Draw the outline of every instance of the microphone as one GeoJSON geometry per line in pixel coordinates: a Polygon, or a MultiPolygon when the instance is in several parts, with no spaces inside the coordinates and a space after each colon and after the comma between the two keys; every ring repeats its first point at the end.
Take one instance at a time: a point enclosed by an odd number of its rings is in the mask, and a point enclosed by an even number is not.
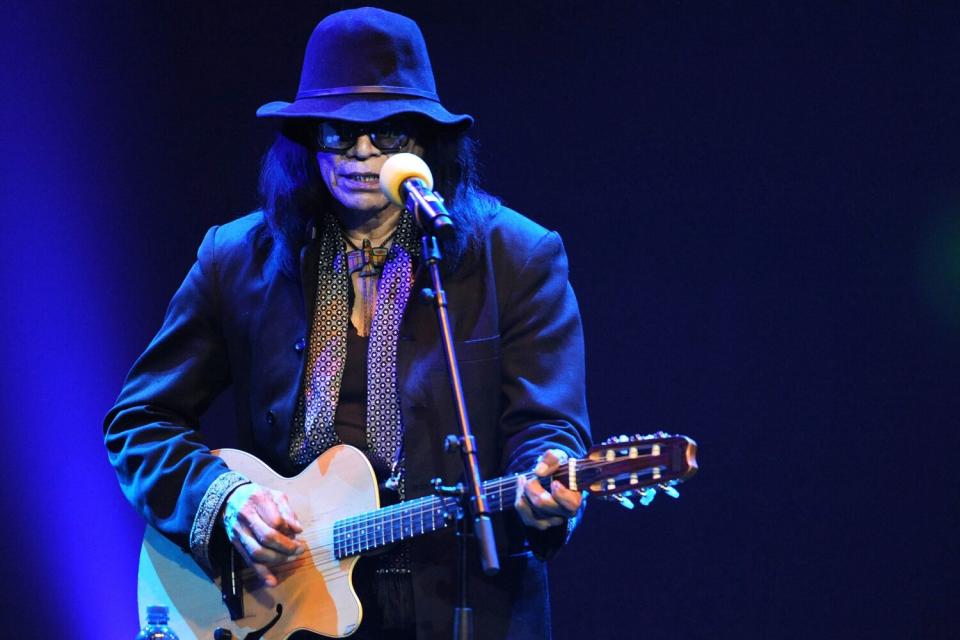
{"type": "Polygon", "coordinates": [[[419,156],[409,153],[399,153],[390,157],[381,169],[379,178],[381,189],[390,201],[400,206],[405,206],[414,216],[417,222],[426,233],[436,236],[440,240],[451,240],[456,231],[453,220],[444,206],[442,197],[433,191],[433,176],[428,166],[419,156]]]}

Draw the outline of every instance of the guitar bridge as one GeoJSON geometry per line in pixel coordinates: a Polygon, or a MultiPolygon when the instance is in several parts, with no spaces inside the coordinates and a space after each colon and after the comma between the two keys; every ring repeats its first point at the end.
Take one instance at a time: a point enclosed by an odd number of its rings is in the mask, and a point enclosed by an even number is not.
{"type": "Polygon", "coordinates": [[[228,557],[222,565],[221,578],[221,594],[223,602],[227,608],[232,622],[244,617],[242,580],[239,573],[240,563],[237,551],[231,547],[228,557]]]}

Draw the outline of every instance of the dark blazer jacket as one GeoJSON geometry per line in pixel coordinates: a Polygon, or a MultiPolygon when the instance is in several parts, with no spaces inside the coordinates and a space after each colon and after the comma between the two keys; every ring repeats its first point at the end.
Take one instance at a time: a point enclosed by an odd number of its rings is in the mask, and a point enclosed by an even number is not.
{"type": "MultiPolygon", "coordinates": [[[[302,251],[299,280],[282,270],[263,214],[258,212],[210,230],[199,247],[197,260],[171,302],[160,331],[133,366],[116,404],[105,418],[105,442],[125,495],[150,523],[208,565],[226,539],[215,520],[226,494],[239,482],[220,459],[210,454],[198,431],[200,416],[227,385],[235,386],[237,437],[243,447],[286,476],[299,472],[287,455],[296,404],[302,381],[316,279],[315,244],[308,242],[302,251]]],[[[532,469],[540,452],[553,446],[581,458],[590,439],[585,399],[582,331],[576,301],[568,281],[566,257],[558,235],[501,206],[486,220],[482,249],[445,278],[462,377],[484,478],[532,469]]],[[[406,497],[428,495],[433,476],[453,481],[461,474],[459,457],[443,452],[443,436],[457,431],[433,308],[412,298],[406,308],[398,351],[398,376],[405,429],[406,497]]],[[[558,527],[543,534],[522,526],[514,513],[497,515],[496,527],[502,570],[495,578],[480,576],[479,561],[473,557],[470,593],[478,638],[549,638],[549,609],[544,560],[564,542],[564,532],[558,527]]],[[[454,535],[443,532],[414,540],[411,551],[419,638],[450,638],[456,584],[454,535]]],[[[418,274],[413,291],[429,285],[425,271],[418,274]]]]}

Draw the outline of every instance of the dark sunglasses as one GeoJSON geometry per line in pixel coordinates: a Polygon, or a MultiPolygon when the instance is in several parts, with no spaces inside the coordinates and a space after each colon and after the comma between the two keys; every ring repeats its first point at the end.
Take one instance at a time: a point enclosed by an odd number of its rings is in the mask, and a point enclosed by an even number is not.
{"type": "Polygon", "coordinates": [[[411,122],[398,119],[393,119],[369,123],[356,123],[340,121],[323,121],[318,124],[316,129],[315,140],[318,150],[341,153],[353,147],[360,136],[366,134],[374,146],[384,153],[398,152],[406,148],[414,134],[414,128],[411,122]]]}

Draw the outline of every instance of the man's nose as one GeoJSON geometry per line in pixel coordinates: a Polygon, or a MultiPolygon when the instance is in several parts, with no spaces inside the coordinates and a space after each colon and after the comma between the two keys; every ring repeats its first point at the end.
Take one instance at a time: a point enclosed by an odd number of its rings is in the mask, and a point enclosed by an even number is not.
{"type": "Polygon", "coordinates": [[[362,134],[357,139],[354,145],[349,151],[349,155],[361,160],[373,156],[380,155],[380,151],[372,142],[368,134],[362,134]]]}

